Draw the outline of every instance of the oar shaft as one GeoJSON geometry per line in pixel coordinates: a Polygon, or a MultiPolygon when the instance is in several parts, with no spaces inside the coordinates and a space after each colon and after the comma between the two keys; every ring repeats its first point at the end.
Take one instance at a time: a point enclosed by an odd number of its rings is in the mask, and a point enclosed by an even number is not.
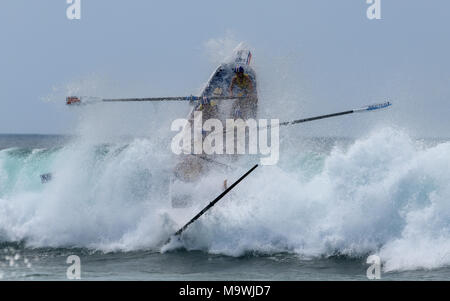
{"type": "MultiPolygon", "coordinates": [[[[142,98],[137,98],[115,99],[102,99],[103,102],[136,102],[157,101],[191,101],[189,100],[196,101],[204,99],[202,97],[194,96],[190,96],[186,97],[182,96],[180,97],[164,97],[142,98]]],[[[207,97],[208,100],[224,100],[237,99],[248,98],[246,97],[217,96],[213,96],[211,97],[207,97]]]]}
{"type": "Polygon", "coordinates": [[[212,100],[220,100],[243,99],[250,98],[246,96],[212,96],[208,97],[198,96],[189,96],[167,97],[162,97],[140,98],[126,98],[108,99],[104,99],[97,97],[84,97],[70,96],[66,98],[66,104],[71,105],[92,104],[102,102],[148,102],[183,101],[197,101],[206,103],[212,100]]]}
{"type": "MultiPolygon", "coordinates": [[[[376,104],[371,105],[357,109],[350,110],[334,113],[306,118],[283,122],[280,123],[276,126],[286,126],[291,125],[308,122],[323,119],[330,118],[354,113],[369,112],[377,110],[386,108],[392,105],[388,100],[387,102],[376,104]]],[[[268,129],[272,127],[272,125],[269,125],[262,127],[259,126],[255,129],[259,130],[264,129],[268,129]]],[[[224,129],[222,134],[226,134],[230,131],[234,131],[236,129],[224,129]]]]}
{"type": "Polygon", "coordinates": [[[308,122],[316,120],[324,119],[334,117],[350,114],[354,113],[354,110],[348,110],[350,111],[345,111],[336,113],[323,115],[307,118],[301,119],[285,122],[283,122],[279,124],[280,126],[297,124],[300,123],[308,122]]]}
{"type": "Polygon", "coordinates": [[[103,102],[131,102],[150,101],[184,101],[188,100],[184,97],[162,97],[158,98],[136,98],[116,99],[102,99],[103,102]]]}
{"type": "Polygon", "coordinates": [[[307,122],[322,119],[340,116],[355,113],[368,112],[386,108],[392,105],[392,103],[388,101],[385,102],[371,105],[357,109],[350,110],[346,111],[323,115],[307,118],[301,119],[285,122],[280,123],[279,125],[282,126],[295,124],[307,122]]]}
{"type": "Polygon", "coordinates": [[[187,229],[188,226],[194,222],[199,218],[211,208],[221,199],[238,184],[246,177],[258,167],[258,164],[257,164],[253,167],[240,178],[229,187],[223,192],[214,200],[203,209],[185,225],[174,234],[175,236],[180,235],[183,231],[187,229]]]}

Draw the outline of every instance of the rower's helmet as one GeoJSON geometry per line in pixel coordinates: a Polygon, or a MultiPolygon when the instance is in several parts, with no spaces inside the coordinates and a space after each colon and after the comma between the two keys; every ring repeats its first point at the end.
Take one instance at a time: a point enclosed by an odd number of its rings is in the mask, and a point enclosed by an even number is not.
{"type": "Polygon", "coordinates": [[[244,73],[244,68],[241,66],[237,66],[235,69],[235,73],[244,73]]]}

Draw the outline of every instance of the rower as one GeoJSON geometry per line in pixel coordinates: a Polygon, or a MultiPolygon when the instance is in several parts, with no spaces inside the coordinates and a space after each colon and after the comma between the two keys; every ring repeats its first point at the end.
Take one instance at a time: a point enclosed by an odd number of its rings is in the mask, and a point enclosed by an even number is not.
{"type": "Polygon", "coordinates": [[[232,113],[234,118],[241,118],[245,120],[249,118],[256,118],[257,97],[256,96],[255,86],[250,76],[244,72],[244,68],[242,66],[238,66],[235,70],[235,75],[232,79],[229,89],[229,94],[232,98],[234,95],[234,90],[236,89],[238,93],[237,94],[238,97],[249,97],[244,99],[236,100],[233,104],[232,113]]]}

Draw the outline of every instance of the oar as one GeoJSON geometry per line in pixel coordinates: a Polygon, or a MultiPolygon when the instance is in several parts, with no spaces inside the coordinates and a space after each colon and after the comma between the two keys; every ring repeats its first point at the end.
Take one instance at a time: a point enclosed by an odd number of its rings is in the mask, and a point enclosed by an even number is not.
{"type": "MultiPolygon", "coordinates": [[[[334,113],[312,117],[283,122],[280,122],[278,126],[287,126],[302,123],[323,119],[334,117],[351,114],[355,113],[370,112],[386,108],[393,104],[389,101],[385,102],[366,106],[361,108],[350,110],[334,113]]],[[[213,137],[220,134],[225,134],[235,130],[235,128],[229,129],[224,128],[222,133],[217,133],[211,134],[209,135],[213,137]]],[[[255,130],[268,129],[273,125],[269,125],[262,127],[259,126],[255,130]]]]}
{"type": "Polygon", "coordinates": [[[167,97],[138,98],[125,98],[109,99],[105,99],[98,97],[93,97],[85,96],[81,97],[75,96],[70,96],[66,98],[66,104],[70,105],[91,104],[105,102],[150,102],[173,101],[201,101],[208,102],[212,100],[219,100],[242,99],[249,97],[235,96],[213,96],[209,97],[197,96],[190,95],[192,96],[167,97]]]}
{"type": "Polygon", "coordinates": [[[323,115],[307,118],[290,121],[280,123],[279,125],[282,126],[290,125],[307,122],[322,119],[340,116],[354,113],[369,112],[381,109],[386,108],[392,105],[392,103],[388,101],[385,101],[387,102],[376,104],[370,105],[360,108],[341,112],[323,115]]]}
{"type": "MultiPolygon", "coordinates": [[[[238,184],[246,177],[258,167],[258,164],[254,166],[230,186],[211,202],[195,216],[187,223],[181,228],[172,235],[174,236],[178,236],[182,234],[188,227],[189,225],[193,223],[216,204],[221,199],[238,184]]],[[[170,237],[166,243],[170,242],[170,237]]]]}

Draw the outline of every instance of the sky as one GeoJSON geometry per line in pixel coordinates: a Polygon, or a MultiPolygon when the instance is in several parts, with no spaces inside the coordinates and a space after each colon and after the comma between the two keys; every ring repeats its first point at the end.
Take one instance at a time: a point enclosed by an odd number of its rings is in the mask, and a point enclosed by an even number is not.
{"type": "MultiPolygon", "coordinates": [[[[257,73],[262,116],[288,120],[345,110],[390,99],[394,104],[390,111],[306,125],[303,130],[318,135],[358,136],[368,128],[375,128],[387,124],[406,129],[415,135],[423,137],[450,137],[450,2],[446,0],[381,0],[381,20],[369,20],[365,12],[369,6],[365,0],[299,0],[287,1],[239,0],[217,1],[81,0],[81,20],[69,20],[66,15],[67,0],[2,0],[0,6],[0,133],[70,134],[77,125],[77,113],[64,105],[64,96],[79,93],[92,93],[102,97],[140,97],[189,95],[197,93],[228,49],[242,40],[252,48],[255,68],[257,73]]],[[[141,108],[152,111],[149,104],[141,108]]]]}

